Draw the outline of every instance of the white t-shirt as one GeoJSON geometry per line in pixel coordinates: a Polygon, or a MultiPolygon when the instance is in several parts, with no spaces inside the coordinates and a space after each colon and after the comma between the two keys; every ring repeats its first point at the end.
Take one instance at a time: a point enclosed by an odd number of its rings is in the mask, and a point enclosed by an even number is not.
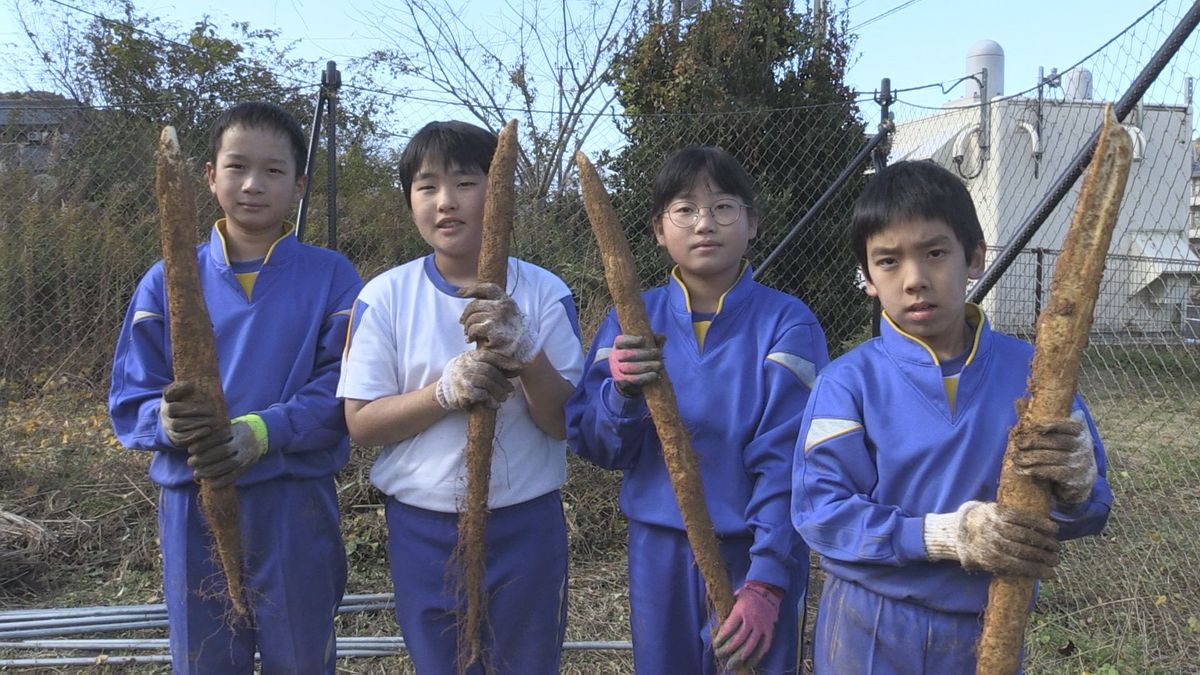
{"type": "MultiPolygon", "coordinates": [[[[470,298],[464,298],[439,274],[431,255],[391,269],[367,283],[356,302],[337,392],[338,398],[370,401],[419,389],[439,379],[446,363],[458,354],[476,347],[466,341],[459,319],[470,298]]],[[[371,470],[372,484],[404,504],[439,512],[458,512],[465,493],[466,412],[453,412],[415,436],[385,447],[371,470]]],[[[488,505],[494,509],[524,502],[559,488],[566,478],[565,442],[546,435],[532,420],[519,378],[513,380],[515,391],[498,410],[488,505]]],[[[507,291],[537,331],[538,345],[565,380],[577,385],[582,373],[583,355],[573,300],[566,284],[547,270],[514,258],[509,258],[507,291]]]]}

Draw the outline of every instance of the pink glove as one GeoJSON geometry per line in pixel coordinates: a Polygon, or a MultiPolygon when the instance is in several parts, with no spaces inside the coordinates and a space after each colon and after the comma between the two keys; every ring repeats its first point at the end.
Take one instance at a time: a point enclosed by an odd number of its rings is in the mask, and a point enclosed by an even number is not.
{"type": "Polygon", "coordinates": [[[662,346],[666,338],[660,334],[655,334],[654,339],[655,344],[646,347],[648,341],[644,336],[630,335],[618,335],[615,339],[608,357],[609,365],[613,380],[618,392],[627,397],[639,396],[645,386],[659,379],[659,372],[662,368],[662,346]]]}
{"type": "Polygon", "coordinates": [[[729,668],[755,667],[771,646],[775,624],[778,618],[780,605],[784,592],[777,587],[759,581],[747,581],[735,594],[735,603],[729,615],[720,628],[714,643],[714,654],[729,668]]]}

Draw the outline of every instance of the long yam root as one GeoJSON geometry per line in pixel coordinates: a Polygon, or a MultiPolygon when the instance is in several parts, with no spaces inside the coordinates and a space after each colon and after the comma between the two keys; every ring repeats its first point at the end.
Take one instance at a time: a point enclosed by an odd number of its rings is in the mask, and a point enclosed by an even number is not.
{"type": "MultiPolygon", "coordinates": [[[[1029,384],[1030,399],[1011,432],[1002,466],[997,503],[1049,516],[1051,499],[1045,483],[1013,472],[1014,438],[1032,426],[1069,415],[1078,382],[1081,353],[1086,346],[1105,261],[1131,166],[1131,142],[1113,115],[1111,106],[1106,106],[1104,124],[1078,201],[1064,247],[1055,269],[1049,304],[1039,318],[1029,384]]],[[[990,585],[984,625],[978,651],[977,673],[981,675],[1005,675],[1019,672],[1022,644],[1035,582],[1029,578],[995,575],[990,585]]]]}
{"type": "MultiPolygon", "coordinates": [[[[454,557],[462,563],[462,583],[465,595],[465,613],[459,621],[459,640],[458,671],[463,674],[472,664],[484,660],[481,635],[487,611],[487,599],[485,591],[485,535],[489,486],[496,418],[496,410],[481,406],[470,410],[468,416],[466,461],[467,467],[467,492],[465,506],[459,517],[459,538],[454,557]]],[[[499,133],[497,148],[489,168],[483,218],[482,241],[477,278],[480,283],[489,282],[505,288],[515,204],[514,174],[518,151],[516,123],[513,119],[499,133]]]]}
{"type": "MultiPolygon", "coordinates": [[[[646,386],[643,392],[662,446],[664,458],[692,551],[705,583],[713,634],[730,613],[734,602],[730,581],[721,557],[714,526],[707,508],[697,459],[679,413],[674,391],[666,372],[662,370],[659,380],[646,386]]],[[[653,333],[642,301],[632,254],[608,195],[594,166],[582,152],[576,152],[575,159],[579,169],[585,207],[602,256],[606,279],[623,332],[653,339],[653,333]]]]}
{"type": "MultiPolygon", "coordinates": [[[[201,289],[197,262],[194,188],[173,127],[167,126],[162,131],[156,155],[156,188],[159,207],[163,256],[167,290],[174,378],[178,381],[189,381],[195,384],[196,398],[208,401],[221,417],[217,422],[228,426],[227,412],[220,381],[211,321],[201,289]]],[[[242,555],[236,491],[234,487],[212,488],[207,481],[200,481],[200,505],[213,537],[217,560],[226,578],[228,596],[235,620],[246,616],[241,570],[242,555]]]]}

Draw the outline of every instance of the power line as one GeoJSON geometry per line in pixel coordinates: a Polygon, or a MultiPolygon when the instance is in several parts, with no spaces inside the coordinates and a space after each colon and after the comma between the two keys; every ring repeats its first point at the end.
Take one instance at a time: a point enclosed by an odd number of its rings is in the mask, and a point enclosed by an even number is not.
{"type": "Polygon", "coordinates": [[[90,16],[107,24],[123,27],[135,32],[149,36],[157,40],[164,42],[192,51],[198,52],[202,51],[193,46],[181,43],[167,37],[139,27],[126,21],[116,20],[80,7],[58,0],[46,0],[46,1],[60,6],[72,11],[90,16]]]}
{"type": "MultiPolygon", "coordinates": [[[[94,18],[106,24],[121,27],[164,43],[170,44],[200,55],[207,55],[207,50],[180,42],[155,32],[140,27],[127,21],[113,19],[61,0],[45,0],[62,7],[94,18]]],[[[294,84],[302,87],[317,86],[312,82],[298,78],[285,73],[272,72],[273,77],[283,80],[288,80],[294,84]]]]}
{"type": "Polygon", "coordinates": [[[857,30],[896,13],[921,1],[919,0],[908,0],[893,8],[866,20],[848,29],[849,33],[857,30]]]}
{"type": "Polygon", "coordinates": [[[864,4],[870,0],[859,0],[854,3],[849,5],[839,12],[838,11],[838,15],[848,14],[852,10],[864,4]]]}
{"type": "MultiPolygon", "coordinates": [[[[1103,51],[1119,39],[1128,34],[1154,12],[1164,5],[1167,0],[1160,0],[1125,27],[1092,51],[1062,71],[1063,75],[1079,67],[1103,51]]],[[[944,83],[927,85],[905,89],[893,90],[897,94],[935,87],[941,87],[943,94],[948,93],[953,87],[971,77],[966,76],[944,83]]],[[[1036,91],[1043,83],[1038,83],[1023,90],[1005,96],[999,100],[1015,99],[1036,91]]],[[[923,105],[908,101],[900,101],[914,108],[930,110],[941,110],[941,107],[923,105]]]]}

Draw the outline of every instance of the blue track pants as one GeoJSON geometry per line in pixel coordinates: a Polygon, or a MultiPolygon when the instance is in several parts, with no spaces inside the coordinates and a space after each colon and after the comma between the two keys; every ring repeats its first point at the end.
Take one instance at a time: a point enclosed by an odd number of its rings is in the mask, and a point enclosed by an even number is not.
{"type": "MultiPolygon", "coordinates": [[[[526,502],[489,512],[486,528],[485,591],[488,597],[487,618],[481,634],[489,674],[550,675],[558,673],[566,620],[567,542],[564,514],[558,490],[526,502]]],[[[439,513],[418,508],[389,499],[386,508],[391,572],[395,589],[397,621],[418,673],[422,675],[454,675],[458,645],[457,634],[458,582],[457,569],[448,564],[457,541],[458,514],[439,513]]],[[[478,663],[468,673],[484,673],[478,663]]]]}
{"type": "Polygon", "coordinates": [[[197,485],[160,490],[159,529],[163,560],[164,592],[169,618],[169,642],[174,672],[200,675],[253,673],[255,649],[261,652],[262,673],[334,673],[335,648],[334,617],[345,588],[347,571],[333,477],[305,480],[278,479],[237,489],[243,558],[243,578],[250,615],[247,621],[231,628],[224,579],[215,562],[210,533],[199,509],[197,485]]]}

